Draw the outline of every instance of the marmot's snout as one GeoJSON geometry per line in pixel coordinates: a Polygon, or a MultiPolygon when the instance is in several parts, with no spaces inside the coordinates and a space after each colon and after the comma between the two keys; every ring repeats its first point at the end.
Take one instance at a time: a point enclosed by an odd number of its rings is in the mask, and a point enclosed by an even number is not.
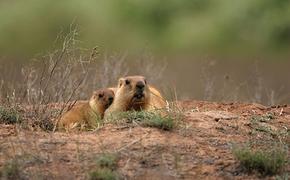
{"type": "Polygon", "coordinates": [[[145,95],[144,96],[145,83],[142,81],[138,81],[136,84],[136,91],[134,95],[135,98],[138,99],[142,99],[145,95]]]}
{"type": "Polygon", "coordinates": [[[142,90],[143,92],[145,85],[145,83],[141,81],[138,81],[136,84],[136,89],[138,90],[142,90]]]}

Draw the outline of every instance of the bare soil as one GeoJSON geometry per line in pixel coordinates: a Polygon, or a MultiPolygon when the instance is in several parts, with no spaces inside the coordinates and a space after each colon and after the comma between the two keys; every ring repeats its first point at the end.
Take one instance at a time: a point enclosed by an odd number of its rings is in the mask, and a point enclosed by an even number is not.
{"type": "MultiPolygon", "coordinates": [[[[246,143],[250,141],[276,142],[282,142],[289,146],[290,142],[289,132],[290,128],[290,106],[285,105],[272,107],[267,107],[257,104],[227,103],[220,103],[196,101],[183,101],[178,103],[184,109],[184,117],[179,126],[170,131],[166,131],[154,128],[108,124],[95,131],[65,133],[67,132],[51,132],[24,130],[15,125],[0,125],[0,170],[8,162],[15,159],[19,162],[24,178],[33,179],[88,179],[88,174],[96,165],[96,158],[102,153],[117,153],[119,158],[117,170],[121,178],[134,179],[247,179],[275,179],[277,176],[261,176],[258,172],[247,173],[240,165],[233,155],[232,150],[233,145],[246,143]],[[252,126],[252,117],[263,116],[270,113],[274,116],[267,122],[258,122],[260,126],[265,127],[268,131],[252,126]]],[[[290,172],[289,163],[280,175],[290,172]]]]}

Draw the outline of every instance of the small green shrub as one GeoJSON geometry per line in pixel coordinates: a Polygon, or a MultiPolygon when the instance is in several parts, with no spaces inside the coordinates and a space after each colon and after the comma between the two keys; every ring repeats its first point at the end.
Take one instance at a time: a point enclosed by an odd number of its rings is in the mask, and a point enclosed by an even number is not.
{"type": "Polygon", "coordinates": [[[106,153],[105,154],[101,154],[97,159],[96,164],[96,168],[92,171],[89,174],[89,179],[92,180],[114,180],[119,179],[119,176],[117,172],[116,171],[118,158],[116,154],[106,153]]]}
{"type": "Polygon", "coordinates": [[[278,147],[268,147],[267,149],[263,148],[264,149],[253,150],[249,147],[235,147],[233,148],[233,152],[234,156],[238,159],[242,167],[244,167],[247,171],[251,172],[253,171],[257,171],[264,175],[271,175],[276,174],[286,165],[287,161],[287,152],[284,147],[280,146],[276,146],[278,147]]]}
{"type": "Polygon", "coordinates": [[[99,157],[97,159],[97,164],[99,167],[112,169],[112,170],[116,169],[117,165],[117,162],[118,158],[116,154],[112,154],[106,153],[108,154],[103,154],[99,157]]]}
{"type": "Polygon", "coordinates": [[[101,168],[97,169],[89,173],[89,179],[92,180],[115,180],[119,179],[118,174],[112,170],[107,168],[101,168]]]}
{"type": "Polygon", "coordinates": [[[9,124],[14,124],[19,123],[21,122],[21,118],[18,112],[18,111],[13,108],[6,108],[2,106],[0,106],[0,123],[9,124]]]}
{"type": "Polygon", "coordinates": [[[8,162],[4,165],[4,166],[1,171],[1,175],[0,177],[4,179],[10,180],[19,179],[23,179],[23,175],[19,164],[16,160],[12,160],[8,162]]]}

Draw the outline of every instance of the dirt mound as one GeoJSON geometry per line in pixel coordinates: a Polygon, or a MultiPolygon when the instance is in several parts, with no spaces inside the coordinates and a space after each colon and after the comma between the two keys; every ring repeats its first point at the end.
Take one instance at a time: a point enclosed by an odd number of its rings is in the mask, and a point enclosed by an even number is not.
{"type": "MultiPolygon", "coordinates": [[[[184,118],[179,126],[170,131],[166,131],[154,128],[138,126],[126,126],[108,124],[95,131],[85,132],[66,133],[58,132],[52,133],[24,130],[14,125],[0,125],[0,166],[3,175],[7,163],[16,160],[21,171],[19,176],[31,179],[87,179],[90,171],[95,168],[97,159],[102,153],[113,153],[118,155],[118,166],[117,171],[121,178],[138,179],[234,179],[255,179],[264,178],[258,172],[246,173],[233,155],[232,150],[233,145],[240,144],[250,141],[283,141],[286,145],[290,145],[289,131],[290,127],[290,108],[286,106],[272,107],[266,107],[256,104],[228,103],[217,103],[197,101],[178,102],[183,109],[184,118]]],[[[289,164],[283,172],[290,171],[289,164]]],[[[273,178],[276,176],[268,176],[265,178],[273,178]]]]}

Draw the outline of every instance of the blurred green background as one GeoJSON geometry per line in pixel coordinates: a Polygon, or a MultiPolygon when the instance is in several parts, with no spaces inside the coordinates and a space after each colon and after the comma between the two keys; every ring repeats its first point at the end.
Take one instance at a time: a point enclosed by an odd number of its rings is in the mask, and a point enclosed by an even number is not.
{"type": "Polygon", "coordinates": [[[93,0],[0,0],[0,51],[1,55],[30,56],[50,48],[57,35],[61,31],[67,32],[72,21],[79,26],[80,34],[80,40],[86,45],[91,46],[96,44],[107,49],[128,50],[150,47],[154,53],[163,54],[201,54],[233,55],[237,56],[266,54],[271,55],[288,55],[288,50],[290,46],[290,1],[286,0],[174,0],[163,1],[159,0],[109,0],[105,1],[93,0]]]}
{"type": "Polygon", "coordinates": [[[125,52],[129,54],[128,59],[134,59],[138,53],[147,48],[159,63],[163,58],[169,62],[163,78],[173,89],[177,89],[180,98],[186,99],[190,98],[199,99],[261,102],[265,104],[290,103],[290,86],[289,82],[290,72],[289,50],[290,46],[290,0],[169,0],[165,1],[157,0],[41,0],[0,0],[0,53],[1,61],[7,64],[12,61],[23,64],[36,55],[43,54],[53,48],[56,38],[60,32],[64,34],[69,32],[71,24],[77,25],[79,32],[78,38],[82,47],[91,48],[97,45],[104,51],[108,53],[115,52],[125,52]]]}

